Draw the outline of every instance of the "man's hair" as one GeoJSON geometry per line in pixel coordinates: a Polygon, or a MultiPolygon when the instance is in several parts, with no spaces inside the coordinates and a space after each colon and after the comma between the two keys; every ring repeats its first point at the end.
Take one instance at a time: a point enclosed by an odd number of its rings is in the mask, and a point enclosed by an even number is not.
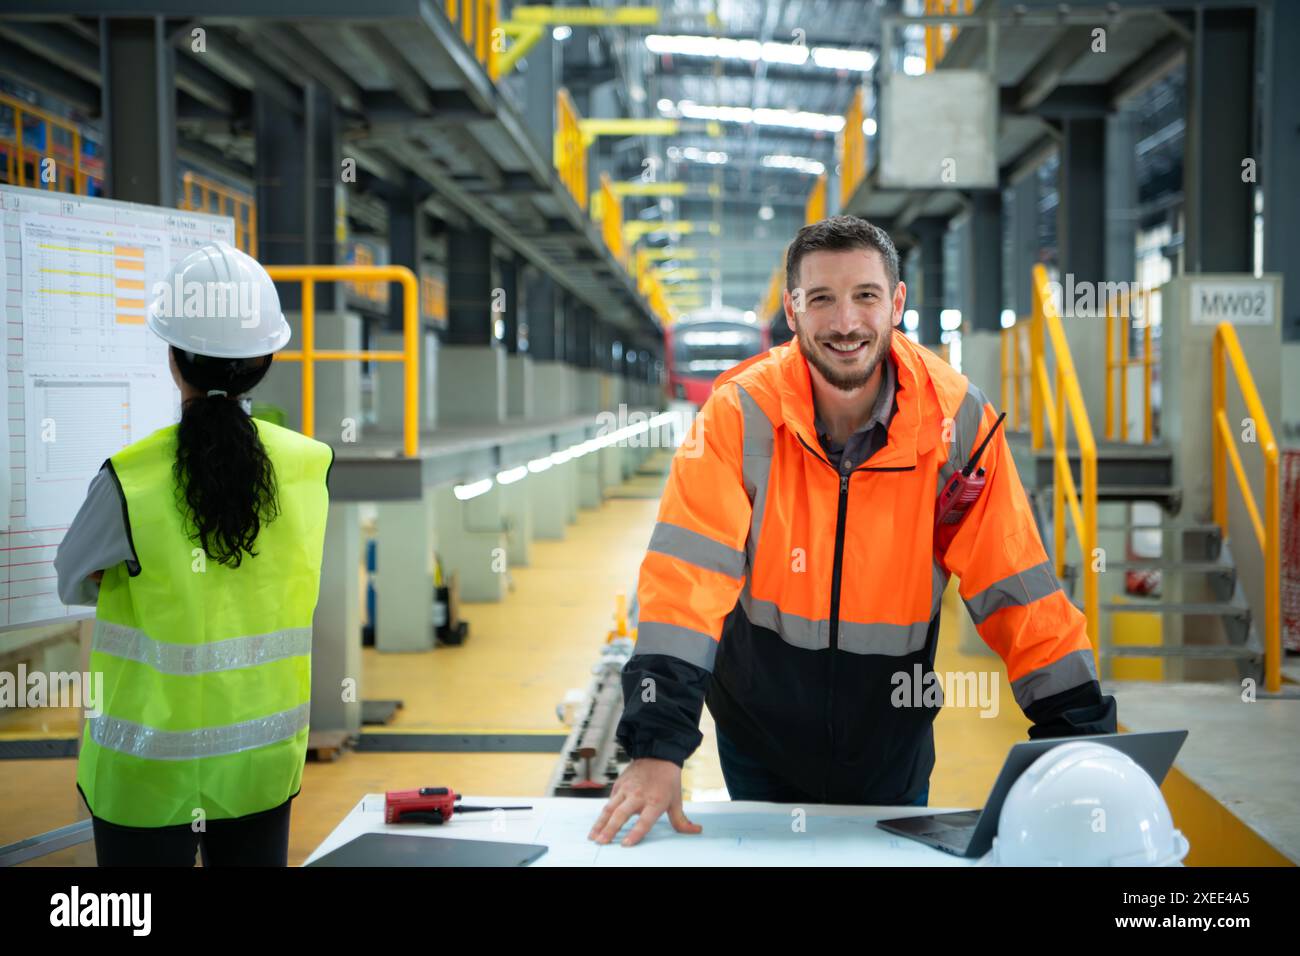
{"type": "Polygon", "coordinates": [[[809,253],[817,251],[837,251],[853,249],[874,249],[880,253],[889,281],[889,290],[891,294],[898,285],[900,270],[899,256],[893,241],[885,230],[863,219],[848,215],[837,215],[806,225],[799,230],[787,249],[786,258],[786,288],[792,292],[799,284],[799,271],[802,260],[809,253]]]}

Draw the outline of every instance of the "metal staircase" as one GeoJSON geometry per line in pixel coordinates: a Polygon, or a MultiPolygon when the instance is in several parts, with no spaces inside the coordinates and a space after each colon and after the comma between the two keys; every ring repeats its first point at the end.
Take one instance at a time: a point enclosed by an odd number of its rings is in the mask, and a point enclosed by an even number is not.
{"type": "MultiPolygon", "coordinates": [[[[1295,686],[1282,689],[1278,563],[1279,533],[1277,446],[1234,328],[1225,322],[1216,327],[1212,358],[1213,454],[1210,462],[1176,462],[1173,447],[1153,439],[1149,340],[1140,362],[1147,366],[1144,439],[1142,443],[1095,439],[1070,350],[1043,265],[1034,267],[1033,315],[1003,332],[1003,403],[1014,397],[1007,438],[1016,467],[1029,494],[1042,539],[1065,591],[1086,617],[1100,676],[1115,677],[1113,665],[1122,659],[1159,659],[1172,663],[1175,680],[1251,678],[1261,694],[1296,697],[1295,686]],[[1232,370],[1249,415],[1257,425],[1264,466],[1264,505],[1262,517],[1245,474],[1226,412],[1226,380],[1232,370]],[[1253,532],[1232,539],[1239,546],[1259,546],[1263,560],[1262,580],[1242,582],[1229,542],[1228,465],[1232,466],[1253,532]],[[1183,512],[1183,492],[1175,476],[1208,466],[1213,485],[1213,523],[1183,512]],[[1125,599],[1111,587],[1111,599],[1101,600],[1102,584],[1130,570],[1159,570],[1162,597],[1125,599]],[[1161,643],[1117,641],[1115,615],[1161,615],[1161,643]],[[1159,534],[1158,557],[1131,558],[1132,531],[1159,534]],[[1159,520],[1135,521],[1135,504],[1153,504],[1159,520]],[[1022,429],[1022,398],[1028,396],[1030,414],[1022,429]]],[[[1125,367],[1127,359],[1111,362],[1111,313],[1107,311],[1107,366],[1125,367]]],[[[1115,405],[1109,390],[1105,399],[1108,433],[1115,405]]],[[[1121,389],[1120,420],[1127,414],[1125,393],[1121,389]]]]}
{"type": "MultiPolygon", "coordinates": [[[[1161,524],[1131,522],[1098,524],[1098,531],[1155,531],[1162,534],[1162,558],[1106,560],[1106,571],[1160,570],[1166,592],[1207,591],[1212,600],[1160,600],[1104,601],[1100,603],[1099,654],[1105,673],[1113,660],[1125,658],[1155,658],[1234,662],[1241,676],[1263,683],[1264,647],[1238,579],[1231,553],[1216,524],[1197,522],[1180,515],[1181,491],[1173,482],[1173,454],[1167,446],[1097,441],[1097,499],[1099,503],[1152,502],[1160,507],[1164,520],[1161,524]],[[1223,644],[1116,644],[1113,640],[1113,615],[1118,612],[1219,618],[1223,629],[1223,644]]],[[[1023,481],[1040,518],[1040,533],[1051,558],[1055,560],[1051,533],[1054,469],[1052,449],[1033,450],[1028,431],[1009,432],[1007,437],[1023,481]]],[[[1085,609],[1077,594],[1080,566],[1067,560],[1061,583],[1078,608],[1085,609]]],[[[1066,450],[1076,487],[1082,484],[1078,446],[1066,450]]]]}

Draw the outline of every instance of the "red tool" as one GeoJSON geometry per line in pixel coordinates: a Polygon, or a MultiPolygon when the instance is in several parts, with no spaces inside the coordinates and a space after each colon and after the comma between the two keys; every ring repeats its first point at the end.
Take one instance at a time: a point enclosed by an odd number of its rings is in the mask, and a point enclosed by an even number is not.
{"type": "Polygon", "coordinates": [[[1007,415],[1003,412],[965,466],[951,477],[945,485],[936,506],[936,534],[940,548],[945,550],[957,531],[957,526],[985,488],[987,480],[983,467],[976,469],[977,462],[996,431],[1007,415]]]}
{"type": "Polygon", "coordinates": [[[456,803],[463,797],[446,787],[430,787],[415,790],[389,791],[385,793],[385,823],[409,823],[440,824],[450,821],[454,813],[477,812],[497,810],[529,810],[531,806],[499,807],[477,806],[463,806],[456,803]]]}

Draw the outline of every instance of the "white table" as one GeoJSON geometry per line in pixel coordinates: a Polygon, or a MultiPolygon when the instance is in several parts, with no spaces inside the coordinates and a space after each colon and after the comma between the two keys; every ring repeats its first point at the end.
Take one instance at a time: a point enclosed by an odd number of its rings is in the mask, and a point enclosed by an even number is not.
{"type": "Polygon", "coordinates": [[[308,858],[308,863],[363,834],[373,832],[545,845],[549,850],[533,866],[962,866],[977,862],[959,858],[876,828],[876,820],[937,812],[933,807],[793,805],[755,802],[698,802],[685,804],[687,817],[704,828],[701,834],[677,834],[663,816],[635,848],[620,845],[635,819],[609,845],[597,845],[586,837],[605,803],[604,799],[464,796],[465,805],[494,806],[531,805],[528,811],[458,814],[445,826],[383,823],[384,794],[367,794],[308,858]]]}

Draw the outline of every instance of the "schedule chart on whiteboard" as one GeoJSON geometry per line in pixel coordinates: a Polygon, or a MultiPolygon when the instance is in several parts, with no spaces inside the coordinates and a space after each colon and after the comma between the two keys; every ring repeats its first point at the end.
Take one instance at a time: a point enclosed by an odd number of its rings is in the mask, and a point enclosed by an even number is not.
{"type": "Polygon", "coordinates": [[[170,270],[190,249],[215,239],[234,243],[234,226],[230,218],[0,186],[0,234],[3,238],[6,357],[3,370],[9,424],[0,437],[0,458],[9,463],[0,496],[7,505],[0,519],[0,627],[14,627],[84,614],[86,609],[66,608],[58,601],[52,562],[57,546],[83,499],[89,481],[107,456],[177,419],[180,398],[168,371],[167,346],[145,326],[150,295],[157,282],[171,282],[170,270]]]}

